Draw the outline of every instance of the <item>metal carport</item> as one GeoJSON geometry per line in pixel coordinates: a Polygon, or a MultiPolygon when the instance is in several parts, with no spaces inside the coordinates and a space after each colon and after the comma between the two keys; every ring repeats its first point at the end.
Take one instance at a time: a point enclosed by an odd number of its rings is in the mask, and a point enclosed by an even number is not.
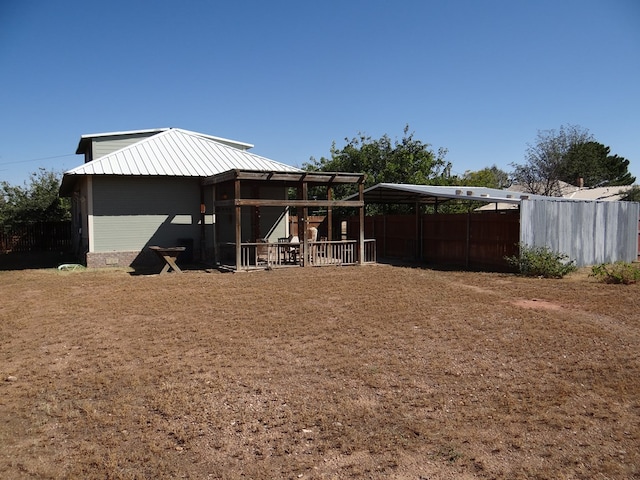
{"type": "MultiPolygon", "coordinates": [[[[441,186],[380,183],[363,191],[364,204],[404,204],[415,205],[415,260],[428,260],[430,252],[425,251],[424,228],[424,216],[420,211],[420,205],[432,205],[437,213],[439,204],[452,201],[476,201],[496,204],[496,212],[501,211],[500,205],[518,206],[516,211],[519,216],[518,243],[530,246],[545,246],[553,250],[566,254],[580,266],[619,261],[636,261],[638,253],[638,221],[640,214],[640,204],[635,202],[617,202],[578,200],[559,197],[550,197],[482,187],[460,186],[441,186]]],[[[472,222],[467,221],[467,229],[464,240],[466,251],[457,263],[467,267],[471,266],[469,260],[473,246],[473,232],[469,231],[472,222]]],[[[460,215],[473,219],[474,212],[460,215]]],[[[490,217],[478,217],[480,224],[490,217]]],[[[497,248],[495,252],[506,251],[507,244],[503,248],[497,248]]],[[[379,245],[384,245],[374,233],[379,245]]],[[[495,242],[501,242],[501,238],[496,238],[495,242]]]]}

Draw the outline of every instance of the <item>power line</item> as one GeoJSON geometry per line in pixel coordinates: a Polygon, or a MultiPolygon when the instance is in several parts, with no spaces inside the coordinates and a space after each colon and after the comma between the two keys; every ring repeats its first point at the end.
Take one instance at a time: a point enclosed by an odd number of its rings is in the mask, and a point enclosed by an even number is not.
{"type": "Polygon", "coordinates": [[[6,162],[2,162],[1,161],[0,166],[25,163],[40,161],[54,159],[66,157],[75,156],[75,154],[63,154],[65,155],[60,155],[45,157],[38,158],[26,160],[14,161],[6,162]]]}

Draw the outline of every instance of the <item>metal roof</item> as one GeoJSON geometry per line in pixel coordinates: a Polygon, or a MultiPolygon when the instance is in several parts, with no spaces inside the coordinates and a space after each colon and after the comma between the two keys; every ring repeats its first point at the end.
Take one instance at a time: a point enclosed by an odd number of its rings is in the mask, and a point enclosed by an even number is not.
{"type": "Polygon", "coordinates": [[[380,183],[363,191],[365,203],[412,204],[416,203],[426,204],[435,203],[439,201],[454,199],[463,200],[473,200],[491,203],[498,202],[512,204],[519,204],[522,200],[531,199],[537,199],[565,201],[570,199],[557,198],[483,187],[463,186],[440,186],[405,184],[380,183]]]}
{"type": "Polygon", "coordinates": [[[209,136],[178,129],[170,129],[157,134],[65,172],[64,177],[78,175],[131,175],[184,176],[207,177],[233,169],[293,172],[300,172],[300,169],[221,143],[209,136]]]}

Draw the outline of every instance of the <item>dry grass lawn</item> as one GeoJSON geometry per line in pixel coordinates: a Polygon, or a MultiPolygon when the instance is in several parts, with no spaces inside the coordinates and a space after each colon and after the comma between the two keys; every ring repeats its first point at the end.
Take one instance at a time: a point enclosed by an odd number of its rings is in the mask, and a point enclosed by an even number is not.
{"type": "Polygon", "coordinates": [[[196,479],[334,479],[357,478],[422,479],[613,479],[640,478],[640,286],[601,285],[583,272],[561,280],[526,279],[504,274],[453,272],[385,266],[279,270],[248,274],[192,273],[135,277],[123,271],[59,272],[55,270],[0,271],[0,478],[107,479],[187,478],[196,479]]]}

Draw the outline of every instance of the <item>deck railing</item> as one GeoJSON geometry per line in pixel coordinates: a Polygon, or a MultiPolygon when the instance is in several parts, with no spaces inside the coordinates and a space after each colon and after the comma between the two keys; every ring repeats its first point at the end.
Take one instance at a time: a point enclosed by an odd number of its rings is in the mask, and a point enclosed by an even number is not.
{"type": "Polygon", "coordinates": [[[357,254],[356,256],[357,245],[357,241],[318,241],[314,242],[309,242],[309,255],[310,263],[315,266],[334,265],[353,265],[357,263],[357,254]]]}
{"type": "Polygon", "coordinates": [[[375,239],[364,239],[364,263],[377,263],[377,247],[375,239]]]}
{"type": "MultiPolygon", "coordinates": [[[[244,270],[298,266],[303,265],[305,260],[301,255],[301,245],[287,242],[245,242],[241,244],[239,269],[244,270]]],[[[307,256],[310,265],[315,266],[346,265],[354,265],[358,263],[358,241],[353,240],[339,241],[326,241],[307,242],[307,256]]],[[[235,269],[235,243],[226,243],[221,245],[222,263],[235,269]]],[[[364,245],[364,263],[376,263],[376,239],[367,239],[364,245]]]]}

